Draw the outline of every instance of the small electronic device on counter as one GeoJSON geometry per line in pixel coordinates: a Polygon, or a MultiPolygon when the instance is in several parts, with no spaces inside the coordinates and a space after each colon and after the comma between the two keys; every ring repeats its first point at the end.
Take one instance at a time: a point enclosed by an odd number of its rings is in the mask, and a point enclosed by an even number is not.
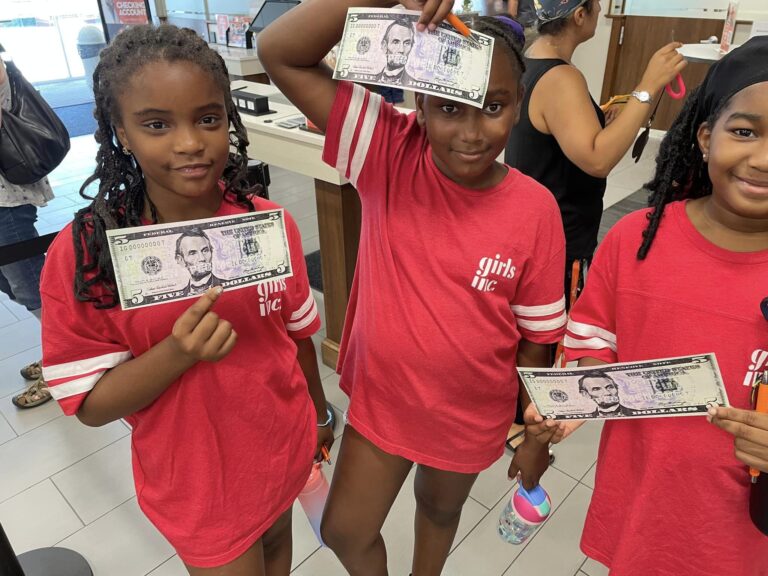
{"type": "Polygon", "coordinates": [[[268,97],[250,92],[245,89],[238,89],[231,92],[234,103],[240,112],[258,116],[272,113],[268,104],[268,97]]]}

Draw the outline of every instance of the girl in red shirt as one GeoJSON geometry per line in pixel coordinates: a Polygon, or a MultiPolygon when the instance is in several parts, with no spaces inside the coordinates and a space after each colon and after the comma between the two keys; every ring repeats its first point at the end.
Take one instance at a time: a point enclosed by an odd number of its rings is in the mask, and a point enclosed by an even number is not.
{"type": "Polygon", "coordinates": [[[768,323],[760,310],[768,276],[768,37],[755,37],[712,66],[702,85],[691,95],[661,144],[655,177],[648,185],[651,208],[625,216],[608,234],[597,252],[585,290],[572,310],[565,342],[568,359],[578,359],[581,366],[715,352],[732,407],[711,409],[709,418],[659,418],[605,422],[598,456],[595,487],[581,542],[584,553],[608,566],[612,576],[630,576],[735,574],[753,576],[768,575],[768,538],[753,525],[749,512],[750,478],[747,465],[768,474],[768,415],[752,411],[751,387],[768,372],[768,323]]]}
{"type": "MultiPolygon", "coordinates": [[[[132,459],[139,506],[174,547],[192,575],[288,575],[291,562],[291,505],[306,481],[320,446],[332,444],[328,418],[311,336],[319,327],[317,309],[309,288],[298,229],[290,216],[284,213],[294,275],[289,278],[232,291],[211,288],[191,304],[184,300],[124,311],[120,309],[114,271],[105,237],[108,229],[199,219],[280,208],[245,187],[247,136],[230,95],[228,72],[222,58],[191,30],[172,27],[135,26],[119,34],[101,54],[94,76],[98,150],[96,171],[81,188],[83,195],[91,183],[99,187],[90,205],[76,213],[74,222],[60,233],[48,253],[41,286],[43,305],[43,371],[52,393],[67,414],[75,414],[85,424],[97,427],[124,417],[132,428],[132,459]]],[[[185,260],[191,274],[190,295],[220,282],[200,254],[213,250],[204,234],[196,233],[179,242],[177,258],[185,260]]]]}

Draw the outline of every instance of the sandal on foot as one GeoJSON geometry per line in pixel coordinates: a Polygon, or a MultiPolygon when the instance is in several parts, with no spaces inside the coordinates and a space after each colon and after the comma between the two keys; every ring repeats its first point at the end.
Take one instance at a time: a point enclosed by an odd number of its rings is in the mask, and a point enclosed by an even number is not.
{"type": "Polygon", "coordinates": [[[26,366],[21,369],[20,372],[21,375],[24,379],[33,381],[42,378],[42,368],[41,361],[37,361],[26,366]]]}
{"type": "Polygon", "coordinates": [[[24,409],[36,407],[51,400],[51,394],[44,380],[39,378],[34,383],[30,384],[24,392],[12,398],[12,403],[19,408],[24,409]]]}

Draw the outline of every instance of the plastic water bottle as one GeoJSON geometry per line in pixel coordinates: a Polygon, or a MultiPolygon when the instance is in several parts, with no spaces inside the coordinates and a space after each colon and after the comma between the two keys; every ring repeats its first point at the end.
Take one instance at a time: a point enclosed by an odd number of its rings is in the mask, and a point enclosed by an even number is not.
{"type": "Polygon", "coordinates": [[[537,527],[545,521],[551,510],[551,501],[549,496],[543,488],[539,485],[527,492],[520,483],[500,515],[498,530],[500,536],[504,541],[514,544],[521,544],[534,533],[537,527]]]}
{"type": "Polygon", "coordinates": [[[324,546],[321,536],[320,528],[322,516],[329,491],[329,484],[321,468],[322,464],[321,461],[313,464],[307,483],[298,496],[298,499],[303,509],[320,544],[324,546]]]}

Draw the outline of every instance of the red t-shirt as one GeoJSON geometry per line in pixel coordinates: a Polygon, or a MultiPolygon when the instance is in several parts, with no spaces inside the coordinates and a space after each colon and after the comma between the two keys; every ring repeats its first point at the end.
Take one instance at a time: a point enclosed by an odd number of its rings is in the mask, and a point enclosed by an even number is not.
{"type": "MultiPolygon", "coordinates": [[[[212,310],[231,323],[239,338],[231,353],[219,362],[200,362],[188,370],[150,405],[125,419],[132,425],[132,458],[137,497],[143,511],[188,564],[204,567],[223,565],[245,552],[292,503],[308,478],[316,440],[316,416],[297,357],[296,339],[307,338],[320,328],[317,309],[308,284],[300,236],[294,220],[286,212],[285,217],[294,275],[285,280],[224,292],[212,310]]],[[[185,300],[123,312],[119,306],[105,310],[77,300],[73,294],[74,260],[72,230],[70,225],[57,236],[48,253],[41,281],[43,308],[43,370],[52,394],[66,414],[74,414],[105,371],[140,355],[169,335],[175,321],[195,300],[185,300]]],[[[246,210],[225,200],[215,216],[238,214],[246,210]]],[[[277,208],[276,204],[260,198],[252,198],[257,211],[277,208]]]]}
{"type": "Polygon", "coordinates": [[[485,190],[468,190],[449,180],[436,168],[424,130],[417,124],[415,114],[404,115],[360,86],[341,82],[326,133],[324,159],[355,183],[362,201],[362,227],[357,265],[339,355],[342,388],[352,398],[347,418],[353,427],[383,450],[439,469],[467,473],[482,471],[501,456],[507,431],[514,417],[518,387],[515,355],[520,338],[542,344],[558,341],[565,324],[562,278],[564,266],[564,237],[557,204],[545,188],[512,168],[500,184],[485,190]]]}
{"type": "MultiPolygon", "coordinates": [[[[585,289],[572,311],[565,343],[569,360],[590,356],[609,362],[623,362],[715,352],[731,402],[737,408],[749,408],[750,383],[755,371],[768,368],[767,325],[758,307],[765,294],[768,271],[768,251],[736,254],[713,245],[696,230],[686,214],[684,201],[668,205],[646,261],[635,258],[647,222],[645,209],[625,217],[609,232],[596,254],[585,289]]],[[[605,422],[600,445],[595,488],[582,538],[582,551],[610,567],[612,576],[752,576],[768,574],[768,540],[751,523],[748,510],[750,483],[746,466],[735,458],[733,437],[708,423],[704,417],[684,417],[605,422]]]]}

